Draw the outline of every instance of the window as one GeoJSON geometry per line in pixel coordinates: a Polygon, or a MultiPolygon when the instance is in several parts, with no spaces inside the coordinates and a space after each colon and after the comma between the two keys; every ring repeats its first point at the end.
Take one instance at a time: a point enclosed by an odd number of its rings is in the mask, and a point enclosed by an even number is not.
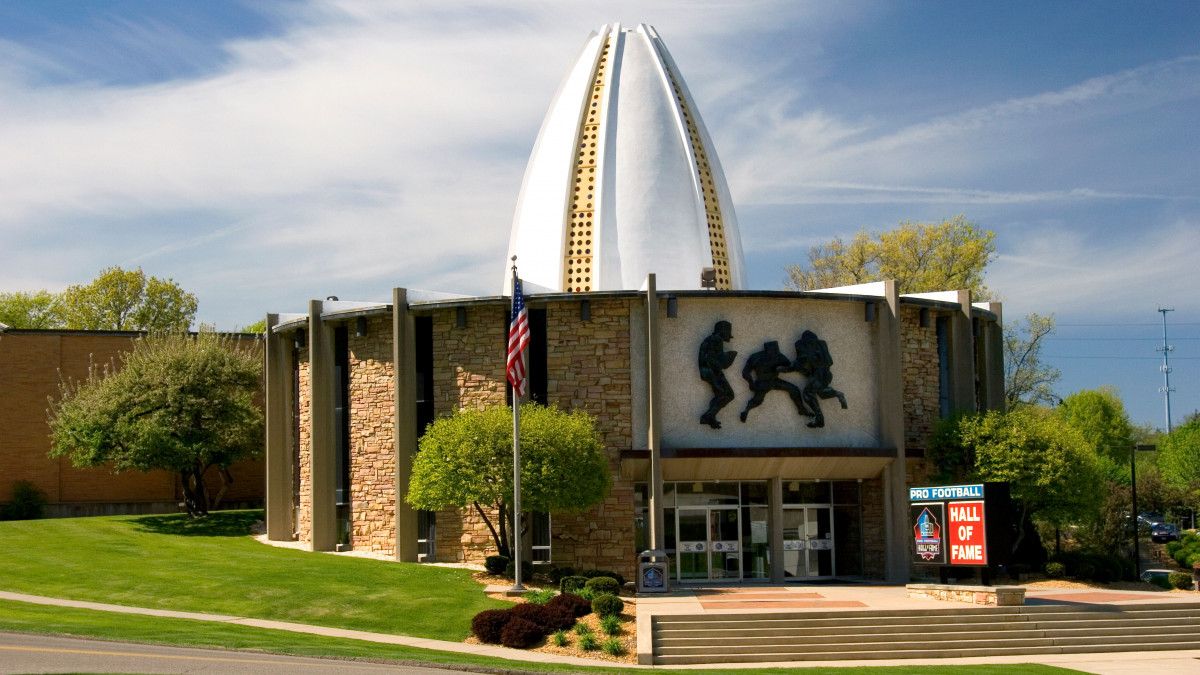
{"type": "Polygon", "coordinates": [[[936,320],[936,334],[938,361],[939,409],[941,418],[948,418],[951,413],[951,385],[949,332],[950,326],[950,317],[940,316],[936,320]]]}
{"type": "Polygon", "coordinates": [[[550,514],[541,512],[531,512],[530,516],[531,520],[532,560],[533,564],[548,564],[552,561],[551,548],[551,519],[550,514]]]}
{"type": "Polygon", "coordinates": [[[432,562],[436,560],[436,512],[417,510],[418,552],[418,562],[432,562]]]}

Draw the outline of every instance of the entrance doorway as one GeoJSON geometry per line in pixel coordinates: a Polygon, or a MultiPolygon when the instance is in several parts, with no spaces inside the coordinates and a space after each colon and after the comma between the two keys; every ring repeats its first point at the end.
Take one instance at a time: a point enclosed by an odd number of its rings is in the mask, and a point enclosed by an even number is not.
{"type": "Polygon", "coordinates": [[[836,575],[834,556],[834,539],[832,509],[830,505],[800,506],[785,506],[783,511],[784,571],[785,577],[792,579],[809,579],[836,575]]]}
{"type": "Polygon", "coordinates": [[[717,507],[681,507],[676,510],[677,554],[677,578],[682,581],[700,581],[730,579],[739,581],[742,577],[742,557],[740,551],[740,509],[735,506],[717,507]]]}

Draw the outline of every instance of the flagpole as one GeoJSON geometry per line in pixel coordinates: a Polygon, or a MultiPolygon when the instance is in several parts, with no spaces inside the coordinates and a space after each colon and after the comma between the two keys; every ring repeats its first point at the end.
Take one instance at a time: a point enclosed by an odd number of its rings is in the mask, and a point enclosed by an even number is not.
{"type": "MultiPolygon", "coordinates": [[[[522,547],[521,521],[520,452],[519,435],[520,395],[519,388],[514,386],[512,390],[513,422],[513,454],[514,458],[513,481],[514,494],[513,499],[513,542],[514,584],[511,590],[515,592],[521,592],[525,590],[522,584],[522,547]]],[[[512,291],[515,302],[517,288],[517,278],[516,255],[513,256],[512,276],[513,282],[512,291]]],[[[510,317],[511,322],[516,317],[510,317]]]]}

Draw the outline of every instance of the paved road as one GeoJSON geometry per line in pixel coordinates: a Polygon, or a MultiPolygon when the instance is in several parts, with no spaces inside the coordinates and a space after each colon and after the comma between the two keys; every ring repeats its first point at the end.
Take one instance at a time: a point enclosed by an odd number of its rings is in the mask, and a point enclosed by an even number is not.
{"type": "Polygon", "coordinates": [[[150,673],[173,674],[214,673],[240,673],[256,675],[288,675],[299,672],[306,675],[337,674],[352,675],[378,673],[409,675],[450,674],[469,672],[418,666],[389,665],[343,660],[307,658],[213,649],[196,649],[109,642],[0,632],[0,674],[69,672],[76,673],[150,673]]]}

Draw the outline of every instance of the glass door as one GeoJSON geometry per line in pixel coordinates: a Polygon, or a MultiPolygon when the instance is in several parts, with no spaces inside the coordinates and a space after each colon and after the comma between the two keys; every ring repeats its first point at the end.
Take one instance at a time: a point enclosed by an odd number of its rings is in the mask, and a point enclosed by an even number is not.
{"type": "Polygon", "coordinates": [[[795,579],[826,577],[835,575],[833,563],[833,540],[831,507],[826,506],[785,507],[783,515],[784,555],[784,576],[795,579]]]}
{"type": "Polygon", "coordinates": [[[677,513],[677,545],[678,577],[680,581],[699,580],[709,580],[709,558],[708,554],[709,512],[708,508],[678,508],[677,513]]]}
{"type": "Polygon", "coordinates": [[[681,507],[677,509],[677,543],[678,577],[680,581],[700,581],[726,579],[738,580],[742,577],[740,547],[740,508],[735,507],[681,507]]]}

